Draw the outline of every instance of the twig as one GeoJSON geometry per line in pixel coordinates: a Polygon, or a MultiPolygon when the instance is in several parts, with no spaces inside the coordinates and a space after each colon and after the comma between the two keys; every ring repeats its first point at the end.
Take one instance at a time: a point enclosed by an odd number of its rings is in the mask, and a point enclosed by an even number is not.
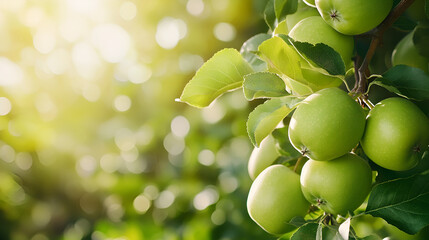
{"type": "Polygon", "coordinates": [[[354,93],[358,94],[358,95],[366,93],[368,82],[367,76],[366,74],[368,70],[369,64],[372,58],[373,57],[378,46],[382,41],[383,35],[385,32],[402,14],[415,0],[402,0],[389,14],[386,18],[372,33],[373,33],[370,45],[365,57],[357,72],[357,77],[355,86],[352,91],[354,93]]]}

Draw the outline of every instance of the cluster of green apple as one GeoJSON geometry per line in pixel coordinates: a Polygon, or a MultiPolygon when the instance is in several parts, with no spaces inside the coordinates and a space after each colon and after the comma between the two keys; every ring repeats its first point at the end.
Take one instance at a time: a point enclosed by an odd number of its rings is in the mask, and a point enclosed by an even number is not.
{"type": "MultiPolygon", "coordinates": [[[[371,191],[373,175],[368,160],[386,169],[396,171],[406,171],[416,166],[429,144],[429,119],[414,103],[404,98],[396,97],[383,100],[367,111],[344,91],[336,87],[323,89],[312,94],[300,103],[291,117],[288,129],[289,142],[300,152],[306,161],[301,170],[297,172],[282,164],[273,164],[281,155],[277,150],[275,139],[270,135],[262,141],[259,147],[254,149],[249,160],[248,169],[250,176],[254,181],[249,192],[247,203],[248,212],[252,219],[267,232],[278,235],[291,231],[296,227],[290,221],[297,216],[304,217],[310,212],[310,205],[316,206],[328,214],[345,216],[360,207],[371,191]],[[354,150],[360,146],[365,154],[358,156],[354,150]]],[[[388,16],[393,4],[393,0],[362,1],[304,0],[306,5],[300,5],[297,12],[289,16],[277,26],[273,34],[286,34],[296,41],[315,44],[324,43],[339,53],[345,64],[346,68],[352,65],[351,61],[354,50],[354,41],[353,36],[368,32],[378,26],[388,16]]],[[[429,60],[418,53],[413,44],[411,32],[399,42],[392,55],[392,65],[404,64],[429,72],[429,60]]]]}
{"type": "Polygon", "coordinates": [[[293,225],[288,224],[293,218],[299,216],[303,217],[308,213],[310,204],[318,207],[327,213],[345,216],[360,206],[365,200],[371,189],[372,183],[372,171],[368,161],[355,154],[353,150],[360,144],[365,153],[372,161],[380,166],[390,170],[403,171],[413,168],[418,162],[429,144],[429,120],[423,112],[410,101],[399,97],[384,99],[366,114],[363,108],[346,93],[338,88],[327,88],[314,93],[301,102],[291,117],[288,134],[290,142],[300,152],[309,159],[304,165],[300,175],[283,165],[278,164],[270,165],[281,155],[277,152],[274,138],[270,135],[262,142],[260,147],[254,149],[249,161],[249,173],[254,181],[250,190],[247,203],[248,211],[253,220],[269,233],[280,234],[293,230],[293,225]]]}

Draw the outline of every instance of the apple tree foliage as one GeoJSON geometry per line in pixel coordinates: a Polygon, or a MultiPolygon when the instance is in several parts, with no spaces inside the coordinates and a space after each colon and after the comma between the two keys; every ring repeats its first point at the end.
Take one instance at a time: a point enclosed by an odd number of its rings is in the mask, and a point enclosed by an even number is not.
{"type": "MultiPolygon", "coordinates": [[[[262,98],[262,103],[256,106],[248,116],[247,131],[251,143],[257,148],[265,138],[273,136],[280,156],[275,160],[268,160],[273,164],[284,164],[299,173],[306,158],[294,149],[288,139],[288,124],[294,111],[306,97],[322,89],[336,87],[345,91],[364,108],[366,112],[373,108],[375,103],[387,98],[396,97],[407,99],[417,105],[427,118],[429,114],[429,0],[414,1],[410,0],[394,1],[392,8],[375,27],[368,31],[354,35],[354,52],[351,64],[345,63],[340,54],[327,44],[294,41],[288,34],[288,30],[281,29],[290,15],[298,13],[302,7],[312,8],[297,0],[269,0],[265,8],[264,16],[268,29],[266,33],[260,33],[245,41],[240,50],[228,48],[219,51],[202,66],[184,88],[179,100],[192,106],[202,108],[208,106],[224,93],[231,91],[242,91],[245,99],[251,101],[262,98]],[[397,52],[403,52],[405,64],[396,62],[391,56],[397,52]],[[407,35],[411,35],[407,44],[397,44],[407,35]],[[417,64],[422,68],[415,67],[412,62],[421,59],[425,62],[417,64]],[[419,57],[409,56],[414,51],[419,57]]],[[[370,215],[382,219],[406,233],[419,236],[424,228],[429,225],[429,153],[424,145],[425,152],[421,154],[417,166],[405,171],[394,171],[380,167],[369,159],[359,144],[351,151],[366,160],[371,167],[374,177],[371,191],[366,201],[356,211],[336,216],[322,211],[313,205],[304,218],[294,218],[284,224],[296,226],[296,230],[279,237],[283,239],[382,239],[375,235],[358,236],[351,223],[356,220],[370,215]]],[[[319,2],[330,2],[315,0],[319,11],[319,2]]],[[[362,1],[363,6],[370,1],[362,1]]],[[[286,181],[278,185],[288,185],[286,181]]]]}

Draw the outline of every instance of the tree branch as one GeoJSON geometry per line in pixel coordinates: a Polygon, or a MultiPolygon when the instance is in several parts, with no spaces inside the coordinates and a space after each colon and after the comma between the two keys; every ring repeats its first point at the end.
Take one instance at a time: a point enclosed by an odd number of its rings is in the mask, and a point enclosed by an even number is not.
{"type": "Polygon", "coordinates": [[[372,37],[370,45],[365,57],[361,65],[357,70],[357,77],[355,86],[352,90],[352,93],[356,93],[358,96],[363,94],[366,92],[368,84],[368,77],[366,73],[369,71],[369,64],[373,57],[377,48],[382,41],[383,36],[386,30],[390,28],[390,27],[402,14],[415,0],[401,0],[401,2],[393,9],[382,23],[376,28],[372,32],[372,37]]]}

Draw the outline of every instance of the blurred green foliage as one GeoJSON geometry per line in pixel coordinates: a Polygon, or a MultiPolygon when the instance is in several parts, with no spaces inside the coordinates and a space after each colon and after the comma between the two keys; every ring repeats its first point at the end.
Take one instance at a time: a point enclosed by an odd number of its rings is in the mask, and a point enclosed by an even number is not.
{"type": "Polygon", "coordinates": [[[246,135],[245,122],[251,108],[240,92],[228,94],[207,109],[195,109],[174,101],[201,64],[217,51],[225,47],[239,48],[246,39],[257,33],[266,31],[261,14],[265,1],[239,0],[159,0],[155,1],[53,0],[15,0],[0,2],[0,146],[0,239],[25,240],[65,239],[130,239],[270,239],[247,215],[245,203],[250,183],[246,163],[252,147],[246,135]]]}
{"type": "MultiPolygon", "coordinates": [[[[81,239],[90,240],[115,239],[119,240],[162,239],[170,240],[241,239],[277,239],[265,232],[249,218],[246,208],[246,200],[251,181],[247,172],[247,162],[252,146],[246,132],[246,123],[249,113],[261,100],[247,102],[242,92],[238,91],[226,94],[207,108],[197,109],[175,101],[186,84],[200,66],[216,52],[227,47],[239,49],[244,41],[257,33],[266,33],[268,29],[262,15],[267,1],[263,0],[52,0],[13,0],[0,3],[0,239],[16,240],[81,239]]],[[[352,224],[356,231],[367,235],[377,231],[381,236],[398,235],[397,239],[412,239],[378,219],[367,217],[352,224]]],[[[384,69],[385,58],[375,59],[375,68],[384,69]]],[[[386,41],[385,48],[391,49],[394,41],[386,41]]]]}

